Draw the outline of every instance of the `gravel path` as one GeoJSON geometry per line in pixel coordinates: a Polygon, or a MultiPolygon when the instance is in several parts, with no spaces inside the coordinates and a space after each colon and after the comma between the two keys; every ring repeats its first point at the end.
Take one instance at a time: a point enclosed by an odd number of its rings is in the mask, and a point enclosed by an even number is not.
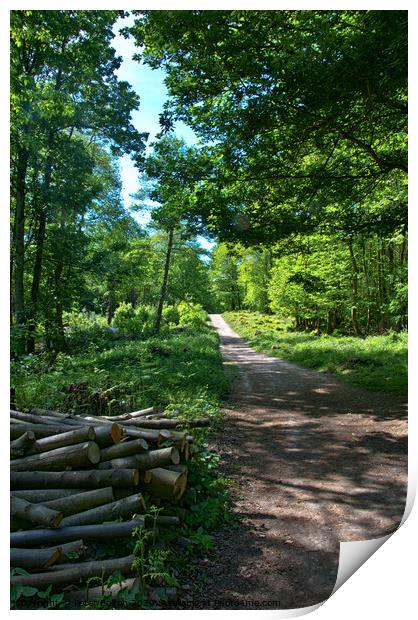
{"type": "Polygon", "coordinates": [[[339,557],[339,542],[376,538],[394,531],[402,518],[406,496],[407,478],[407,438],[406,405],[401,398],[367,391],[338,382],[328,374],[315,372],[256,352],[230,328],[220,315],[212,315],[211,320],[221,339],[221,348],[225,362],[238,368],[234,382],[231,407],[227,412],[223,433],[218,436],[216,446],[222,457],[222,473],[234,480],[235,510],[244,518],[237,529],[219,532],[216,538],[216,549],[206,562],[209,580],[195,607],[226,609],[263,609],[304,607],[323,601],[330,595],[336,579],[339,557]]]}

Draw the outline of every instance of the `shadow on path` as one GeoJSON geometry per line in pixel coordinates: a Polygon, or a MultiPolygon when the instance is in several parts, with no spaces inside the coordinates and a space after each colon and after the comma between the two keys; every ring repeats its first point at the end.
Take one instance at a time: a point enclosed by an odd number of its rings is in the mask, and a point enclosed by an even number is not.
{"type": "Polygon", "coordinates": [[[362,540],[379,537],[394,531],[402,519],[406,497],[407,479],[407,449],[406,406],[399,397],[375,393],[340,383],[327,374],[315,372],[256,352],[231,330],[220,315],[212,315],[211,320],[221,339],[221,348],[226,364],[235,364],[240,372],[234,381],[231,407],[227,414],[223,431],[216,444],[221,455],[222,472],[235,481],[235,509],[245,518],[238,529],[219,532],[215,551],[207,562],[210,576],[200,606],[219,609],[288,608],[308,606],[325,600],[333,590],[338,568],[340,541],[362,540]]]}

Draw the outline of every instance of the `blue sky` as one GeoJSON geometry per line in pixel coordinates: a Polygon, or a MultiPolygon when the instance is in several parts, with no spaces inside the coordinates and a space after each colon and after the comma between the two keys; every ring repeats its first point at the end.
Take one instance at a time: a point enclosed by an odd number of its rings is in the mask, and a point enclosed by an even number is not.
{"type": "MultiPolygon", "coordinates": [[[[147,66],[132,60],[132,56],[137,50],[132,39],[126,39],[117,33],[112,43],[118,55],[123,57],[123,61],[117,73],[119,79],[130,83],[140,98],[140,108],[132,113],[132,122],[138,131],[149,133],[147,151],[151,149],[150,145],[160,130],[159,121],[159,115],[163,110],[163,105],[167,98],[167,89],[164,83],[165,74],[161,69],[154,70],[147,66]]],[[[120,167],[122,183],[122,195],[125,206],[129,208],[133,201],[131,195],[137,192],[139,185],[138,172],[129,156],[120,157],[120,167]]],[[[193,131],[183,123],[177,122],[175,128],[176,136],[183,138],[188,144],[195,144],[198,140],[193,131]]],[[[131,17],[124,19],[119,19],[114,26],[114,32],[118,33],[120,27],[130,25],[133,21],[131,17]]],[[[144,224],[150,219],[147,213],[142,214],[133,214],[139,222],[144,224]]],[[[212,248],[214,244],[200,237],[199,242],[205,248],[212,248]]]]}

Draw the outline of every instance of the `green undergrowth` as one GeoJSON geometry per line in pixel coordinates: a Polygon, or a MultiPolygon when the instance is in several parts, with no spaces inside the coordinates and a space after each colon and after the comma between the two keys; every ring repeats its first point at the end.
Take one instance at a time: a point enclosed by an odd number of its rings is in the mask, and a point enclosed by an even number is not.
{"type": "Polygon", "coordinates": [[[297,363],[302,366],[322,371],[330,372],[342,380],[371,390],[399,394],[407,394],[407,332],[390,332],[386,334],[363,337],[336,335],[318,335],[313,332],[292,331],[289,321],[276,316],[241,311],[224,313],[224,317],[232,327],[256,350],[297,363]]]}
{"type": "Polygon", "coordinates": [[[100,345],[93,341],[82,351],[63,353],[53,356],[47,353],[25,356],[12,362],[11,371],[12,384],[16,391],[16,403],[21,408],[41,407],[47,409],[99,415],[112,415],[149,406],[178,408],[183,415],[202,416],[214,414],[219,402],[228,394],[228,382],[223,371],[216,333],[205,325],[197,327],[172,328],[159,335],[144,340],[122,339],[100,345]]]}

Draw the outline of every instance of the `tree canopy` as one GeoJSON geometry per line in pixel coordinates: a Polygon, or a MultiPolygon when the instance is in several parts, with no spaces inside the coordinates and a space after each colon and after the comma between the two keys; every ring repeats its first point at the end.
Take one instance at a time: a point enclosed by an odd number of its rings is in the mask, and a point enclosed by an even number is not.
{"type": "Polygon", "coordinates": [[[337,225],[343,229],[359,218],[350,215],[353,209],[364,211],[356,227],[373,226],[367,214],[370,202],[379,203],[379,217],[393,229],[406,223],[406,206],[404,181],[407,170],[406,138],[407,116],[407,13],[403,11],[145,11],[137,14],[136,25],[131,29],[138,46],[143,46],[137,57],[152,67],[162,67],[167,73],[166,81],[170,96],[162,121],[168,130],[177,118],[187,122],[206,144],[211,160],[200,182],[193,184],[206,225],[225,238],[237,238],[245,242],[272,241],[296,231],[303,232],[334,223],[336,203],[343,215],[337,225]]]}

